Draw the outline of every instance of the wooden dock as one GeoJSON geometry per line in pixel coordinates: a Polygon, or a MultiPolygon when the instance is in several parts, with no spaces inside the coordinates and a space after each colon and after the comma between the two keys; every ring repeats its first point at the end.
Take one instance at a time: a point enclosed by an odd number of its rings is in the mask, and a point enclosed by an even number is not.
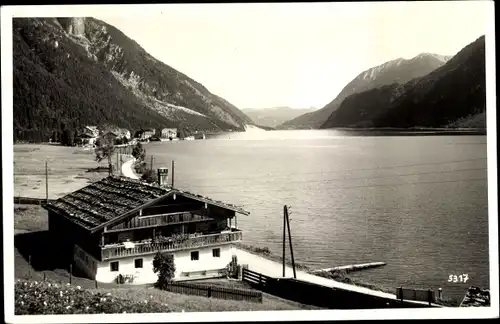
{"type": "Polygon", "coordinates": [[[365,269],[378,267],[386,265],[386,263],[384,262],[371,262],[373,263],[368,263],[352,265],[341,266],[337,267],[323,269],[315,270],[314,269],[313,273],[326,272],[344,271],[349,272],[361,270],[365,269]]]}

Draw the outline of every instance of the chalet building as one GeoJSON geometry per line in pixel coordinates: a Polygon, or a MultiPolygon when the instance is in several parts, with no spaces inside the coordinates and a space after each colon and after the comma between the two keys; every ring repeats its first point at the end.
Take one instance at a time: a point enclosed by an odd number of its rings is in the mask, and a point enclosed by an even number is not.
{"type": "Polygon", "coordinates": [[[85,126],[84,131],[84,132],[89,134],[93,136],[91,137],[97,138],[99,135],[99,131],[97,126],[85,126]]]}
{"type": "Polygon", "coordinates": [[[172,139],[177,138],[177,128],[165,128],[161,130],[161,137],[164,138],[172,139]]]}
{"type": "Polygon", "coordinates": [[[48,211],[50,236],[58,239],[57,243],[73,247],[74,264],[90,278],[100,282],[114,282],[120,274],[134,284],[155,283],[158,275],[153,272],[152,260],[158,251],[173,253],[176,269],[175,280],[182,280],[220,276],[220,270],[226,267],[232,259],[232,244],[242,240],[242,233],[237,227],[236,214],[250,215],[239,207],[166,186],[154,185],[123,177],[110,176],[56,200],[48,203],[43,207],[48,211]]]}
{"type": "Polygon", "coordinates": [[[97,138],[90,134],[86,133],[81,133],[83,134],[79,134],[75,139],[76,142],[82,145],[87,145],[92,146],[96,144],[96,142],[97,138]]]}
{"type": "Polygon", "coordinates": [[[128,138],[126,139],[129,140],[131,139],[131,132],[129,130],[122,128],[119,130],[120,136],[120,137],[124,138],[128,138]]]}
{"type": "Polygon", "coordinates": [[[149,139],[155,135],[156,131],[155,129],[142,129],[138,131],[137,131],[135,135],[136,138],[143,140],[149,139]]]}

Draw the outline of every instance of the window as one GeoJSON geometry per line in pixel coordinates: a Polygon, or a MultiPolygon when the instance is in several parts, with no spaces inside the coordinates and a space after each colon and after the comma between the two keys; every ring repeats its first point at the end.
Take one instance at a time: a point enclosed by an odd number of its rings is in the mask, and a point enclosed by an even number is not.
{"type": "Polygon", "coordinates": [[[192,261],[199,260],[199,251],[195,251],[191,252],[191,259],[192,261]]]}
{"type": "Polygon", "coordinates": [[[117,261],[113,261],[115,262],[110,262],[110,270],[113,272],[119,271],[119,262],[117,261]]]}
{"type": "Polygon", "coordinates": [[[217,249],[212,249],[212,253],[213,257],[218,257],[216,258],[220,257],[220,248],[215,248],[217,249]]]}
{"type": "Polygon", "coordinates": [[[143,268],[143,259],[141,258],[139,259],[135,259],[135,268],[143,268]]]}

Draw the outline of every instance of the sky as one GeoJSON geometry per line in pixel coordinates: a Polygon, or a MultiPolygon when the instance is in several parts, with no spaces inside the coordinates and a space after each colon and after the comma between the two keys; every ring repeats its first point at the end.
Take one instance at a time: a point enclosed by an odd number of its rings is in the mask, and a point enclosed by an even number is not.
{"type": "Polygon", "coordinates": [[[427,2],[324,3],[252,4],[195,4],[165,5],[152,10],[120,11],[118,6],[113,10],[101,10],[93,16],[114,26],[136,41],[151,55],[201,83],[211,92],[221,96],[241,109],[286,106],[294,108],[322,107],[335,98],[345,85],[363,71],[387,61],[401,57],[409,59],[423,52],[445,55],[453,55],[486,32],[486,14],[489,7],[486,1],[431,1],[427,2]]]}

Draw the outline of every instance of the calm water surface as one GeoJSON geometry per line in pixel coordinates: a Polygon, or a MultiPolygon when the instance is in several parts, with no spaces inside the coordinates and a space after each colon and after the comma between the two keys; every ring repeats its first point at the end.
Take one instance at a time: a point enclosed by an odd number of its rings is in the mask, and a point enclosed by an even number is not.
{"type": "Polygon", "coordinates": [[[360,136],[329,130],[313,131],[290,131],[230,133],[205,140],[149,143],[146,147],[148,155],[154,155],[155,167],[170,167],[171,159],[175,160],[175,186],[227,202],[244,206],[252,215],[238,217],[237,224],[244,232],[244,243],[269,248],[274,253],[281,254],[283,204],[292,206],[291,225],[295,260],[318,269],[348,264],[381,261],[388,263],[385,267],[358,272],[352,276],[389,287],[443,288],[444,296],[462,298],[469,285],[489,287],[486,136],[360,136]],[[447,283],[448,275],[467,273],[470,280],[466,283],[447,283]]]}

